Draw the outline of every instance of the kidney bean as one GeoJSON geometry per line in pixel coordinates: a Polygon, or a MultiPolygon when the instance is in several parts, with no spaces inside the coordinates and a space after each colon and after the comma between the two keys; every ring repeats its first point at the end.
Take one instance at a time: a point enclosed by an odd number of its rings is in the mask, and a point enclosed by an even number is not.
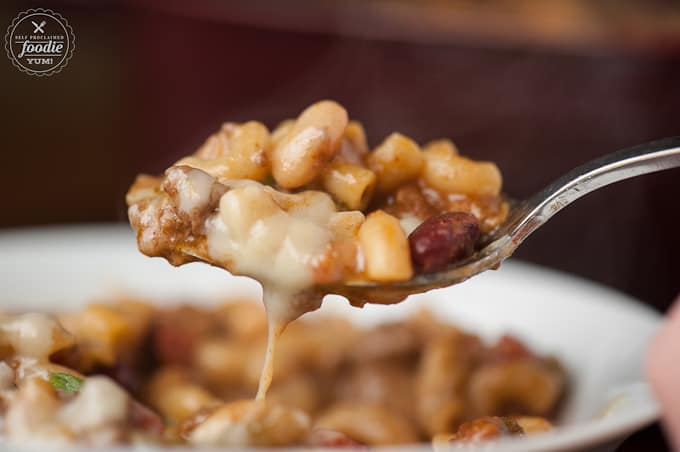
{"type": "Polygon", "coordinates": [[[489,355],[487,359],[489,362],[498,363],[506,362],[531,357],[532,355],[531,351],[522,342],[510,335],[503,335],[498,341],[489,351],[489,355]]]}
{"type": "Polygon", "coordinates": [[[448,212],[430,218],[417,227],[409,236],[409,241],[412,261],[415,269],[420,272],[433,272],[443,269],[449,264],[468,256],[473,252],[475,243],[479,236],[479,224],[475,216],[462,212],[448,212]]]}
{"type": "Polygon", "coordinates": [[[163,312],[157,317],[151,333],[152,348],[155,358],[162,364],[175,364],[187,366],[193,362],[195,347],[201,337],[215,328],[215,319],[198,309],[188,306],[183,306],[163,312]]]}
{"type": "Polygon", "coordinates": [[[131,399],[129,409],[129,414],[128,421],[131,427],[151,435],[160,436],[164,430],[164,426],[160,416],[149,408],[134,399],[131,399]]]}

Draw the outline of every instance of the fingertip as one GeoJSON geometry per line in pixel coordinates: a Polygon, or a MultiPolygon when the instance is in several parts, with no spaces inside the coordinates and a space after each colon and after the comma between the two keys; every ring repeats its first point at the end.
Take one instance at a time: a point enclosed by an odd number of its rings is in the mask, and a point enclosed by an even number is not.
{"type": "Polygon", "coordinates": [[[670,439],[676,446],[680,446],[680,392],[677,385],[680,380],[680,301],[676,301],[675,305],[670,310],[657,334],[651,342],[645,358],[644,367],[645,375],[661,406],[664,426],[670,439]]]}

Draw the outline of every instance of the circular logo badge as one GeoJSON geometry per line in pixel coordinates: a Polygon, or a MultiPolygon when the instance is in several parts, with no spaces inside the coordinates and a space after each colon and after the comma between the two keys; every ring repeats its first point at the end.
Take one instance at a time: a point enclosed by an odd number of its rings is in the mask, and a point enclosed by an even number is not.
{"type": "Polygon", "coordinates": [[[29,75],[48,76],[60,72],[67,64],[73,53],[75,46],[75,37],[72,29],[66,20],[59,14],[47,9],[38,8],[25,11],[19,14],[8,28],[5,37],[5,47],[9,58],[15,67],[29,75]]]}

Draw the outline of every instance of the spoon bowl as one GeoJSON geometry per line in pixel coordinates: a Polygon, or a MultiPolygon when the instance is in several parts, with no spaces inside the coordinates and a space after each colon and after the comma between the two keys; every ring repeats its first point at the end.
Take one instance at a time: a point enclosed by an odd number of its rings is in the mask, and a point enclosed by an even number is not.
{"type": "Polygon", "coordinates": [[[487,238],[480,249],[467,258],[437,272],[419,274],[405,282],[385,284],[362,281],[350,281],[342,285],[328,286],[321,288],[325,293],[333,293],[347,297],[353,304],[362,305],[367,302],[388,304],[400,301],[409,295],[460,283],[481,272],[499,267],[503,260],[511,256],[520,244],[533,232],[544,224],[555,214],[574,201],[587,194],[610,184],[634,177],[663,170],[680,167],[680,137],[671,137],[642,144],[612,153],[591,161],[572,170],[526,201],[515,202],[507,221],[487,238]]]}

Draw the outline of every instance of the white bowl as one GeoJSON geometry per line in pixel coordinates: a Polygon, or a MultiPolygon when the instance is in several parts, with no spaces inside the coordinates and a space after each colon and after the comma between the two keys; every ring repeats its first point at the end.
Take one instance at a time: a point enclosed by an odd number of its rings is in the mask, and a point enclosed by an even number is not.
{"type": "MultiPolygon", "coordinates": [[[[351,308],[345,300],[331,295],[325,299],[322,310],[349,316],[358,323],[368,325],[399,318],[424,305],[441,317],[490,339],[507,332],[515,334],[540,352],[554,354],[565,364],[571,379],[569,395],[558,421],[559,429],[532,438],[512,440],[464,449],[510,452],[596,450],[612,450],[631,433],[654,421],[658,415],[658,408],[643,379],[641,364],[649,341],[660,323],[660,315],[624,295],[584,280],[528,264],[510,261],[499,270],[487,272],[460,285],[415,296],[398,305],[388,306],[368,305],[363,309],[351,308]]],[[[161,259],[144,257],[138,252],[132,231],[125,226],[89,226],[24,229],[0,233],[0,291],[4,308],[60,310],[78,308],[94,298],[122,294],[137,294],[168,303],[192,300],[210,303],[239,294],[260,296],[260,287],[254,282],[199,263],[175,269],[161,259]]],[[[431,450],[430,445],[399,447],[403,450],[431,450]]]]}

